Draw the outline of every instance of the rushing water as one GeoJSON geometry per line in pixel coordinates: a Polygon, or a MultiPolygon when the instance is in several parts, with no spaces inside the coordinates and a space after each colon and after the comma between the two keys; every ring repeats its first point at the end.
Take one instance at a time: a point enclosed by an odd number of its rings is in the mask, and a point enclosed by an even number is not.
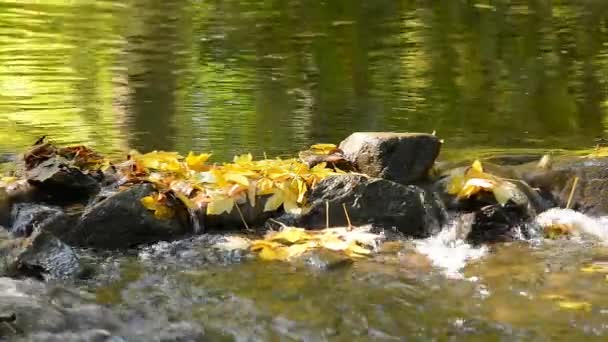
{"type": "MultiPolygon", "coordinates": [[[[529,1],[517,0],[481,1],[333,0],[329,1],[197,0],[0,0],[0,154],[18,151],[45,134],[62,143],[85,143],[105,152],[123,152],[133,148],[144,150],[212,151],[219,161],[244,150],[275,155],[292,153],[314,142],[337,142],[356,130],[437,131],[449,150],[482,149],[494,151],[589,147],[606,135],[608,106],[608,0],[529,1]]],[[[213,251],[207,237],[156,246],[147,250],[109,257],[89,256],[97,270],[89,280],[55,286],[81,291],[70,306],[103,305],[111,311],[89,325],[108,327],[111,314],[122,315],[124,336],[144,334],[132,340],[151,341],[158,335],[142,327],[186,321],[204,328],[209,340],[265,341],[454,340],[586,340],[608,336],[608,285],[604,274],[581,272],[588,263],[608,258],[608,248],[592,240],[525,242],[476,249],[457,239],[452,227],[426,241],[397,243],[371,259],[325,272],[300,265],[258,262],[245,255],[213,251]],[[590,303],[581,309],[560,307],[560,301],[590,303]]],[[[592,232],[603,231],[606,222],[592,221],[592,232]]],[[[55,291],[45,298],[54,305],[60,302],[55,291]]]]}

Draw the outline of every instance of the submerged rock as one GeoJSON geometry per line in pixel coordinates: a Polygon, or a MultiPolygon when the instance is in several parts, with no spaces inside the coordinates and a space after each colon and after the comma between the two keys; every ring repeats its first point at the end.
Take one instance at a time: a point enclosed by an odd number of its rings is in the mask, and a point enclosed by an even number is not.
{"type": "Polygon", "coordinates": [[[596,216],[608,215],[608,157],[594,159],[577,157],[554,158],[550,167],[544,168],[537,167],[536,162],[516,168],[522,178],[532,186],[541,190],[541,194],[546,198],[554,202],[555,206],[566,207],[575,178],[578,178],[577,185],[573,194],[571,207],[584,213],[596,216]]]}
{"type": "Polygon", "coordinates": [[[71,277],[77,275],[80,271],[80,265],[78,257],[72,249],[67,245],[47,231],[35,230],[29,237],[23,238],[14,238],[2,229],[0,239],[0,276],[23,277],[33,277],[39,279],[58,279],[71,277]]]}
{"type": "Polygon", "coordinates": [[[79,222],[65,238],[71,244],[92,247],[113,249],[124,248],[166,240],[173,240],[193,232],[186,212],[176,202],[176,215],[168,219],[160,219],[155,217],[153,212],[145,208],[141,203],[142,198],[154,192],[154,187],[150,184],[140,184],[131,187],[124,191],[118,192],[93,202],[85,211],[79,222]]]}
{"type": "Polygon", "coordinates": [[[312,191],[309,197],[310,210],[306,214],[297,217],[286,215],[277,220],[285,223],[313,229],[324,228],[326,224],[326,201],[329,206],[329,226],[344,226],[348,224],[343,205],[346,207],[352,224],[357,226],[371,224],[385,228],[395,228],[406,235],[416,237],[427,237],[438,231],[445,219],[445,211],[441,203],[434,194],[416,186],[406,186],[388,180],[376,178],[370,178],[360,175],[344,175],[329,177],[320,182],[312,191]]]}
{"type": "Polygon", "coordinates": [[[490,205],[486,206],[475,212],[474,220],[471,229],[466,238],[466,240],[476,245],[486,243],[507,242],[525,239],[529,239],[538,235],[534,224],[530,222],[532,218],[526,208],[512,203],[509,203],[503,206],[499,204],[490,205]]]}
{"type": "Polygon", "coordinates": [[[25,237],[30,236],[35,229],[39,229],[51,232],[59,237],[66,233],[70,224],[68,216],[59,208],[40,204],[18,203],[13,206],[11,213],[11,223],[10,232],[17,237],[25,237]]]}
{"type": "Polygon", "coordinates": [[[357,170],[370,176],[386,179],[404,184],[408,184],[421,181],[426,178],[438,155],[442,144],[439,139],[433,135],[418,133],[359,132],[352,134],[339,144],[346,158],[352,162],[357,170]]]}

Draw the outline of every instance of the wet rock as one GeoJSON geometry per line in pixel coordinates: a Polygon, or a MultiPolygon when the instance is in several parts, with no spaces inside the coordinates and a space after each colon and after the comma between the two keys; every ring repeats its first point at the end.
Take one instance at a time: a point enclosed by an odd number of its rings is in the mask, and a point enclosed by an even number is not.
{"type": "Polygon", "coordinates": [[[26,170],[26,180],[39,191],[38,195],[44,195],[46,201],[63,202],[85,200],[97,193],[100,189],[99,178],[84,172],[77,168],[69,166],[67,160],[57,156],[44,161],[38,164],[33,168],[26,170]]]}
{"type": "Polygon", "coordinates": [[[17,237],[26,237],[31,235],[33,231],[37,228],[45,231],[49,231],[59,237],[65,233],[70,224],[68,216],[59,208],[40,204],[18,203],[13,206],[11,213],[11,223],[10,232],[17,237]]]}
{"type": "Polygon", "coordinates": [[[575,157],[554,158],[550,167],[544,168],[537,167],[537,163],[532,163],[516,168],[522,178],[531,186],[540,189],[542,196],[552,201],[555,206],[566,207],[576,176],[578,178],[577,186],[572,199],[572,208],[590,215],[599,216],[608,214],[608,158],[598,158],[594,159],[575,157]]]}
{"type": "Polygon", "coordinates": [[[355,168],[351,161],[346,158],[342,150],[336,148],[336,149],[327,154],[316,153],[313,151],[301,151],[299,154],[299,159],[309,167],[311,168],[317,165],[322,163],[326,163],[327,167],[333,168],[337,168],[343,171],[353,171],[355,168]]]}
{"type": "Polygon", "coordinates": [[[406,186],[388,180],[376,178],[370,178],[360,175],[342,175],[329,177],[320,182],[312,191],[309,197],[310,211],[301,216],[284,215],[276,220],[289,224],[313,229],[326,228],[326,201],[329,205],[329,226],[344,226],[348,224],[343,207],[344,203],[348,212],[352,224],[358,226],[368,224],[390,229],[394,228],[409,236],[418,237],[427,237],[438,231],[446,218],[443,206],[435,194],[413,185],[406,186]]]}
{"type": "Polygon", "coordinates": [[[264,206],[269,196],[257,196],[255,206],[252,207],[248,201],[244,201],[243,203],[238,203],[238,211],[235,205],[230,213],[224,213],[220,215],[208,215],[204,216],[204,228],[207,230],[221,230],[232,231],[245,229],[243,221],[244,220],[250,228],[261,226],[270,218],[277,214],[274,212],[264,212],[264,206]],[[242,213],[243,218],[240,217],[242,213]]]}
{"type": "Polygon", "coordinates": [[[176,205],[176,215],[169,219],[160,219],[155,217],[152,211],[147,210],[140,202],[141,198],[149,195],[154,192],[154,187],[150,184],[140,184],[131,187],[124,191],[115,193],[99,200],[94,201],[92,205],[86,208],[84,213],[77,225],[65,238],[71,244],[108,249],[129,248],[137,245],[153,243],[160,241],[176,239],[192,232],[191,227],[187,213],[176,205]]]}
{"type": "Polygon", "coordinates": [[[441,143],[438,138],[430,134],[414,133],[392,133],[358,132],[351,135],[341,142],[340,147],[346,158],[352,162],[357,170],[370,176],[387,179],[404,184],[408,184],[421,181],[425,179],[440,151],[441,143]]]}
{"type": "Polygon", "coordinates": [[[475,212],[474,220],[471,229],[466,238],[470,243],[475,244],[506,242],[524,239],[529,239],[538,235],[534,226],[530,222],[531,218],[526,208],[512,203],[508,203],[503,206],[498,204],[486,206],[475,212]]]}
{"type": "Polygon", "coordinates": [[[334,270],[349,266],[353,263],[353,260],[343,254],[329,250],[323,249],[317,249],[303,255],[294,262],[296,266],[303,265],[314,270],[325,271],[334,270]]]}
{"type": "Polygon", "coordinates": [[[80,271],[80,265],[78,257],[70,247],[48,232],[40,230],[35,230],[29,237],[23,238],[13,238],[6,231],[2,230],[0,238],[0,276],[23,277],[31,277],[39,279],[61,279],[76,276],[80,271]]]}
{"type": "Polygon", "coordinates": [[[4,226],[4,227],[8,226],[10,222],[11,210],[11,201],[9,196],[5,188],[0,188],[0,226],[4,226]]]}

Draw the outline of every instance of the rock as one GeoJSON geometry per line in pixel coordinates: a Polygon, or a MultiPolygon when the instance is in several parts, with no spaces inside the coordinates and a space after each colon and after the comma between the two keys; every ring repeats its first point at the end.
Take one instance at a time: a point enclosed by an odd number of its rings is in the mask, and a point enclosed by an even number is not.
{"type": "Polygon", "coordinates": [[[337,168],[343,171],[352,171],[355,169],[351,161],[346,159],[343,152],[339,149],[336,148],[335,150],[328,154],[315,153],[315,151],[309,150],[305,151],[301,151],[298,156],[301,162],[305,164],[310,168],[311,168],[321,163],[326,163],[327,167],[332,168],[337,168]]]}
{"type": "Polygon", "coordinates": [[[11,200],[5,188],[0,188],[0,226],[4,226],[5,227],[9,225],[10,224],[11,208],[11,204],[12,206],[11,200]]]}
{"type": "Polygon", "coordinates": [[[140,199],[154,192],[154,187],[150,184],[140,184],[131,187],[124,191],[113,194],[95,201],[87,208],[77,225],[69,233],[65,238],[70,244],[92,247],[113,249],[134,247],[138,245],[154,243],[159,241],[176,239],[193,232],[185,209],[181,210],[176,202],[176,215],[169,219],[160,219],[155,217],[152,211],[147,210],[141,203],[140,199]]]}
{"type": "Polygon", "coordinates": [[[316,249],[305,254],[295,260],[295,265],[298,266],[302,264],[313,270],[322,271],[326,271],[335,270],[352,265],[353,261],[352,259],[341,253],[324,249],[316,249]]]}
{"type": "Polygon", "coordinates": [[[536,162],[520,166],[516,168],[522,179],[535,188],[539,188],[543,197],[553,202],[554,206],[566,207],[575,178],[578,177],[577,186],[573,195],[571,208],[593,216],[608,215],[608,158],[598,158],[594,159],[575,157],[554,158],[550,167],[544,168],[538,168],[536,162]]]}
{"type": "Polygon", "coordinates": [[[80,265],[78,257],[72,249],[60,240],[47,231],[35,230],[28,238],[13,238],[5,231],[1,231],[0,242],[0,276],[23,277],[31,277],[39,279],[60,279],[72,277],[78,275],[80,271],[80,265]]]}
{"type": "Polygon", "coordinates": [[[38,228],[45,231],[49,231],[59,237],[65,234],[70,224],[70,220],[66,214],[59,208],[40,204],[18,203],[13,206],[11,213],[11,225],[10,232],[17,237],[29,237],[35,229],[38,228]]]}
{"type": "Polygon", "coordinates": [[[264,212],[264,206],[269,196],[257,196],[255,206],[252,207],[248,201],[238,204],[241,213],[241,215],[235,206],[230,213],[224,213],[220,215],[208,215],[204,216],[204,226],[205,230],[230,230],[232,231],[245,229],[243,219],[245,220],[250,228],[258,227],[262,225],[270,218],[277,214],[273,212],[264,212]],[[243,218],[241,218],[242,213],[243,218]]]}
{"type": "Polygon", "coordinates": [[[528,213],[525,207],[520,206],[509,203],[503,206],[498,204],[486,206],[475,212],[475,217],[471,229],[466,238],[468,242],[477,245],[485,243],[507,242],[512,241],[531,238],[537,236],[536,227],[530,223],[531,218],[528,213]]]}
{"type": "Polygon", "coordinates": [[[26,178],[30,184],[34,186],[39,191],[39,195],[46,195],[45,200],[55,202],[64,202],[85,200],[97,193],[100,189],[100,184],[97,178],[74,167],[68,166],[67,161],[60,157],[56,157],[44,161],[32,168],[26,171],[26,178]]]}
{"type": "Polygon", "coordinates": [[[404,184],[408,184],[421,181],[425,179],[440,151],[441,141],[433,135],[418,133],[391,133],[360,132],[352,134],[339,144],[346,158],[352,162],[357,170],[370,176],[387,179],[404,184]]]}
{"type": "Polygon", "coordinates": [[[329,205],[329,226],[347,226],[347,221],[342,204],[346,206],[352,224],[357,226],[369,224],[384,228],[395,228],[406,235],[414,237],[427,237],[439,231],[446,218],[445,210],[435,194],[413,185],[406,186],[388,180],[352,175],[331,176],[321,181],[312,191],[309,197],[310,211],[301,216],[284,215],[276,220],[289,224],[313,229],[326,228],[326,201],[329,205]]]}

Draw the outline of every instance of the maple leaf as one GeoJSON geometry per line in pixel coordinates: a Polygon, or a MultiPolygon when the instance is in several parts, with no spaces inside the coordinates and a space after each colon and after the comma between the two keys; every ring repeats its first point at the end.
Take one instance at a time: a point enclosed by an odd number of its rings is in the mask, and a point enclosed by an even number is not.
{"type": "Polygon", "coordinates": [[[205,164],[207,161],[211,156],[211,154],[203,153],[199,154],[198,156],[193,153],[194,152],[189,152],[188,156],[186,157],[185,161],[189,169],[195,171],[201,172],[203,171],[207,171],[209,168],[209,166],[205,164]]]}

